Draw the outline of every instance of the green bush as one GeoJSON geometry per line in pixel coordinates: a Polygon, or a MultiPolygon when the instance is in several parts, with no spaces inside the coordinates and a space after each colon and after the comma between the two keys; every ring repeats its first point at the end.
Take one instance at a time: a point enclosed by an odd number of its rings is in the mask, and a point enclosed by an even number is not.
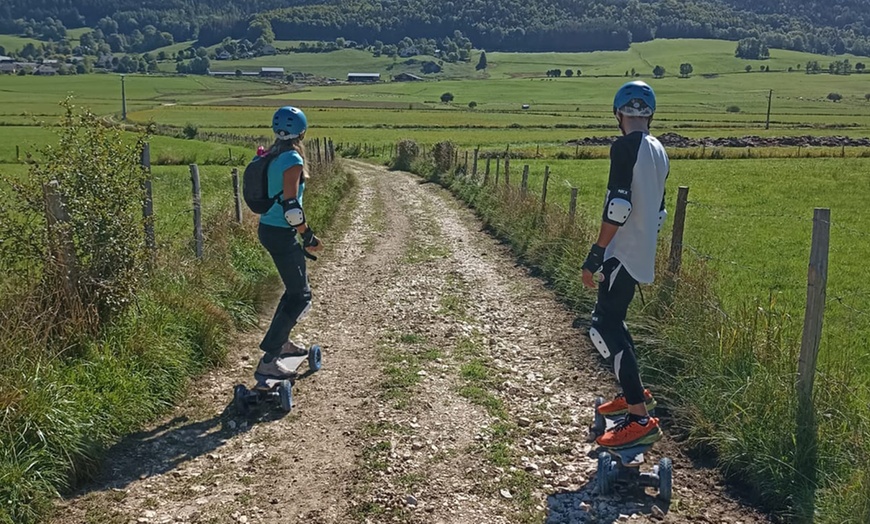
{"type": "Polygon", "coordinates": [[[198,134],[198,127],[191,123],[187,123],[184,127],[182,132],[185,137],[192,140],[196,138],[198,134]]]}
{"type": "Polygon", "coordinates": [[[419,155],[420,153],[420,149],[418,145],[414,140],[405,139],[398,142],[396,146],[396,155],[391,165],[392,169],[398,170],[409,171],[412,165],[419,155]]]}
{"type": "Polygon", "coordinates": [[[733,105],[731,105],[726,108],[726,112],[731,113],[737,113],[741,112],[741,110],[739,106],[733,105]]]}

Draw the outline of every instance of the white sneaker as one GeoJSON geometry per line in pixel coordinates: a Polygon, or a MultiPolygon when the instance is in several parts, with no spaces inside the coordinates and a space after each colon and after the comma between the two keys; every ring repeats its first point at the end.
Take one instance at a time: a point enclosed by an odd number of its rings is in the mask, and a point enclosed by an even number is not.
{"type": "Polygon", "coordinates": [[[292,376],[293,372],[280,365],[279,358],[274,358],[268,363],[261,358],[255,372],[255,378],[259,381],[270,379],[271,380],[282,380],[291,376],[292,376]]]}

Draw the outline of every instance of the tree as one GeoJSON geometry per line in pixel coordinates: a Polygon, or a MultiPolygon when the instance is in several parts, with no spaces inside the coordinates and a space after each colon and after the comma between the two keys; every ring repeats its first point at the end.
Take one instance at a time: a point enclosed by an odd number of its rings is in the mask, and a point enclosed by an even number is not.
{"type": "Polygon", "coordinates": [[[476,108],[478,104],[474,101],[470,101],[468,105],[468,106],[470,109],[474,109],[476,108]]]}
{"type": "Polygon", "coordinates": [[[680,65],[680,73],[681,77],[686,78],[687,78],[692,74],[693,70],[693,66],[689,63],[684,63],[680,65]]]}
{"type": "Polygon", "coordinates": [[[481,71],[479,70],[484,70],[486,69],[488,64],[485,51],[482,51],[479,60],[478,64],[476,66],[476,70],[481,71]]]}
{"type": "Polygon", "coordinates": [[[573,70],[569,69],[568,68],[565,72],[565,76],[569,78],[572,77],[573,77],[574,73],[573,70]]]}
{"type": "Polygon", "coordinates": [[[827,94],[827,99],[832,101],[833,102],[837,102],[841,100],[842,100],[842,96],[838,93],[834,92],[827,94]]]}
{"type": "Polygon", "coordinates": [[[768,59],[770,56],[768,46],[757,38],[752,37],[741,39],[738,43],[735,53],[735,57],[746,59],[759,60],[768,59]]]}
{"type": "Polygon", "coordinates": [[[666,69],[660,65],[656,65],[653,71],[654,78],[662,78],[664,77],[666,73],[666,69]]]}
{"type": "Polygon", "coordinates": [[[865,101],[870,102],[870,93],[866,94],[865,95],[865,101]]]}
{"type": "Polygon", "coordinates": [[[750,65],[746,65],[745,70],[748,73],[752,71],[752,66],[750,65]]]}
{"type": "Polygon", "coordinates": [[[860,74],[864,72],[866,68],[865,64],[861,62],[857,62],[854,67],[855,71],[860,74]]]}
{"type": "Polygon", "coordinates": [[[448,103],[452,102],[454,98],[453,94],[449,92],[446,92],[442,94],[440,98],[443,103],[448,103]]]}

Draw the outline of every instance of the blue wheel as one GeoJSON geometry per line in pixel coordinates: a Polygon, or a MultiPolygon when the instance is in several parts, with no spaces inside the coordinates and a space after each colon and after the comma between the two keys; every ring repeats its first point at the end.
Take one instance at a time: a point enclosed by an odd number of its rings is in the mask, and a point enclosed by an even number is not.
{"type": "Polygon", "coordinates": [[[238,413],[242,415],[247,415],[249,411],[249,408],[247,400],[248,394],[248,389],[243,385],[236,385],[234,388],[233,404],[238,413]]]}
{"type": "Polygon", "coordinates": [[[666,501],[670,501],[672,496],[672,461],[668,458],[662,458],[659,462],[658,466],[659,484],[659,498],[666,501]]]}
{"type": "Polygon", "coordinates": [[[611,492],[612,484],[612,470],[613,468],[611,456],[608,452],[600,452],[598,456],[598,462],[596,478],[599,495],[606,495],[611,492]]]}
{"type": "Polygon", "coordinates": [[[285,412],[291,412],[293,403],[292,394],[292,383],[288,380],[283,380],[278,386],[278,391],[281,407],[285,412]]]}
{"type": "Polygon", "coordinates": [[[312,345],[309,351],[308,360],[309,369],[314,372],[320,370],[322,366],[322,351],[320,345],[312,345]]]}

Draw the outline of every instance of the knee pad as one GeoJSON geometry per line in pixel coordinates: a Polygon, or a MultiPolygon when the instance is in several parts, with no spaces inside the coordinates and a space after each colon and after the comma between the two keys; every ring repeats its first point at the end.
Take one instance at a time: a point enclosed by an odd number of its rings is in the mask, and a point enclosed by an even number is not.
{"type": "Polygon", "coordinates": [[[601,355],[601,356],[609,361],[611,360],[612,354],[598,328],[592,325],[589,330],[589,336],[593,344],[598,351],[601,355]]]}
{"type": "Polygon", "coordinates": [[[299,322],[307,315],[311,308],[311,301],[312,295],[310,290],[292,295],[285,294],[281,301],[282,303],[281,307],[282,311],[297,323],[299,322]]]}

